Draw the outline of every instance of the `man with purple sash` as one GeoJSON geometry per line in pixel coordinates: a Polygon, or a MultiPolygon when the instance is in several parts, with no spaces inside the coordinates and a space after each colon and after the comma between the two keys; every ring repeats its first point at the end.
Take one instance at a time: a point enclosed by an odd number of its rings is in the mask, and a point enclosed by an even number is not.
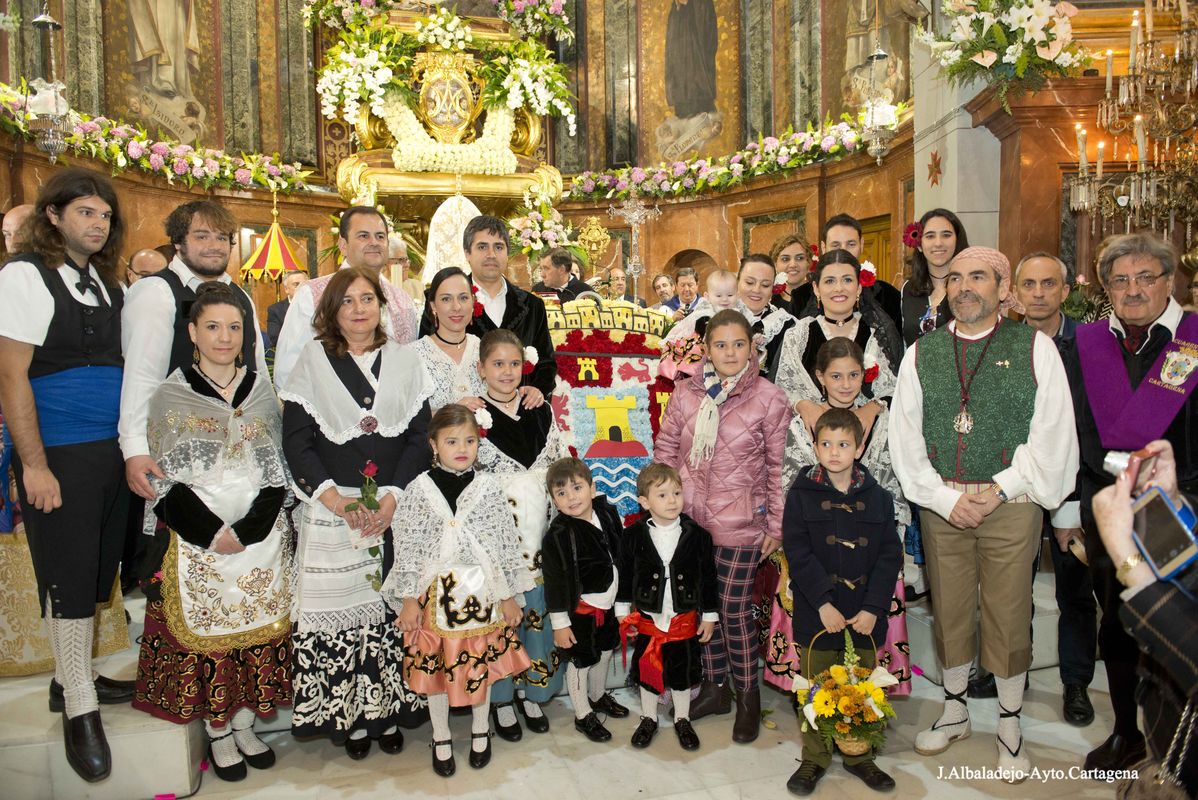
{"type": "Polygon", "coordinates": [[[1198,381],[1198,317],[1184,311],[1172,296],[1178,253],[1172,245],[1149,233],[1115,236],[1099,256],[1099,278],[1110,297],[1113,311],[1107,318],[1079,327],[1074,341],[1061,347],[1073,399],[1081,456],[1077,490],[1080,506],[1073,517],[1085,531],[1086,547],[1095,594],[1103,611],[1098,638],[1100,653],[1105,663],[1116,722],[1111,737],[1086,756],[1085,769],[1126,769],[1145,757],[1144,735],[1138,730],[1135,694],[1140,653],[1134,639],[1123,630],[1119,618],[1122,586],[1116,578],[1118,566],[1109,559],[1098,533],[1090,503],[1096,492],[1115,481],[1102,467],[1108,451],[1133,451],[1156,439],[1167,439],[1174,447],[1178,482],[1184,492],[1194,492],[1198,479],[1198,403],[1193,402],[1193,390],[1198,381]]]}

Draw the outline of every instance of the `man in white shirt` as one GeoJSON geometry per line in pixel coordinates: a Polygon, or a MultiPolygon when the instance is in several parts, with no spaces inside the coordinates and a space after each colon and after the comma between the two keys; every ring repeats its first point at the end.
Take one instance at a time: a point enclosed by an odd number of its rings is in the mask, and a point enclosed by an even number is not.
{"type": "Polygon", "coordinates": [[[934,634],[946,700],[940,720],[916,737],[916,751],[925,755],[940,753],[971,731],[965,698],[970,667],[978,650],[977,608],[965,599],[981,596],[980,662],[996,677],[999,703],[997,734],[998,766],[1005,781],[1020,782],[1031,772],[1019,724],[1026,673],[1031,661],[1031,569],[1040,541],[1042,508],[1057,509],[1072,490],[1079,458],[1069,390],[1062,362],[1050,338],[1030,327],[1006,320],[999,312],[1010,299],[1010,266],[1005,256],[989,247],[969,247],[953,258],[947,280],[947,297],[956,322],[920,339],[906,354],[898,376],[889,436],[895,471],[909,500],[919,505],[932,595],[945,601],[935,605],[934,634]]]}
{"type": "MultiPolygon", "coordinates": [[[[402,288],[389,282],[382,273],[388,262],[389,248],[387,221],[378,210],[369,206],[354,206],[343,212],[340,219],[338,247],[343,258],[342,269],[360,267],[370,269],[379,274],[386,301],[386,313],[382,318],[383,327],[394,341],[400,344],[412,343],[417,337],[418,322],[413,301],[402,288]]],[[[288,377],[295,366],[304,347],[316,337],[312,322],[319,299],[332,276],[328,274],[309,281],[295,292],[276,344],[274,378],[277,388],[285,388],[288,377]]]]}

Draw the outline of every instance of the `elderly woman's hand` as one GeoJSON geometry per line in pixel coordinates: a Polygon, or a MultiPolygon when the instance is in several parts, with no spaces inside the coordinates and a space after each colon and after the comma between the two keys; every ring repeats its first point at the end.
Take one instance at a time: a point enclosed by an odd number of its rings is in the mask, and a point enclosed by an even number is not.
{"type": "MultiPolygon", "coordinates": [[[[1118,476],[1114,485],[1105,488],[1096,493],[1092,502],[1093,511],[1104,546],[1116,568],[1123,564],[1138,549],[1132,538],[1134,516],[1132,510],[1131,482],[1125,472],[1118,476]]],[[[1121,578],[1126,586],[1135,587],[1155,581],[1155,575],[1146,563],[1140,563],[1124,574],[1121,578]]]]}

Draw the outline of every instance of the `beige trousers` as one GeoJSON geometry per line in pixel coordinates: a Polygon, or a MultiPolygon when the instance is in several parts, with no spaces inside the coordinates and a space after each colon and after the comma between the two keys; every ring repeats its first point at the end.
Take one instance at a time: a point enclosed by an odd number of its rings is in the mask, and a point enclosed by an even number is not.
{"type": "Polygon", "coordinates": [[[922,537],[927,559],[926,567],[933,604],[933,626],[937,655],[944,669],[972,663],[978,648],[978,603],[981,607],[980,664],[1000,679],[1026,672],[1031,662],[1032,568],[1041,541],[1042,509],[1033,503],[1008,503],[999,506],[978,528],[959,530],[930,510],[921,510],[922,537]]]}

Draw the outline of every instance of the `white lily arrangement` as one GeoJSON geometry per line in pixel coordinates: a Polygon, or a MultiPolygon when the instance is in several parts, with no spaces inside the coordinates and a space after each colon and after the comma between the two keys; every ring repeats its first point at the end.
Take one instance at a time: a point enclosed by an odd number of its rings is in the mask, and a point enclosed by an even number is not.
{"type": "Polygon", "coordinates": [[[416,38],[421,44],[432,45],[444,50],[454,50],[463,51],[473,43],[472,30],[459,17],[442,5],[437,12],[426,19],[416,22],[416,38]]]}

